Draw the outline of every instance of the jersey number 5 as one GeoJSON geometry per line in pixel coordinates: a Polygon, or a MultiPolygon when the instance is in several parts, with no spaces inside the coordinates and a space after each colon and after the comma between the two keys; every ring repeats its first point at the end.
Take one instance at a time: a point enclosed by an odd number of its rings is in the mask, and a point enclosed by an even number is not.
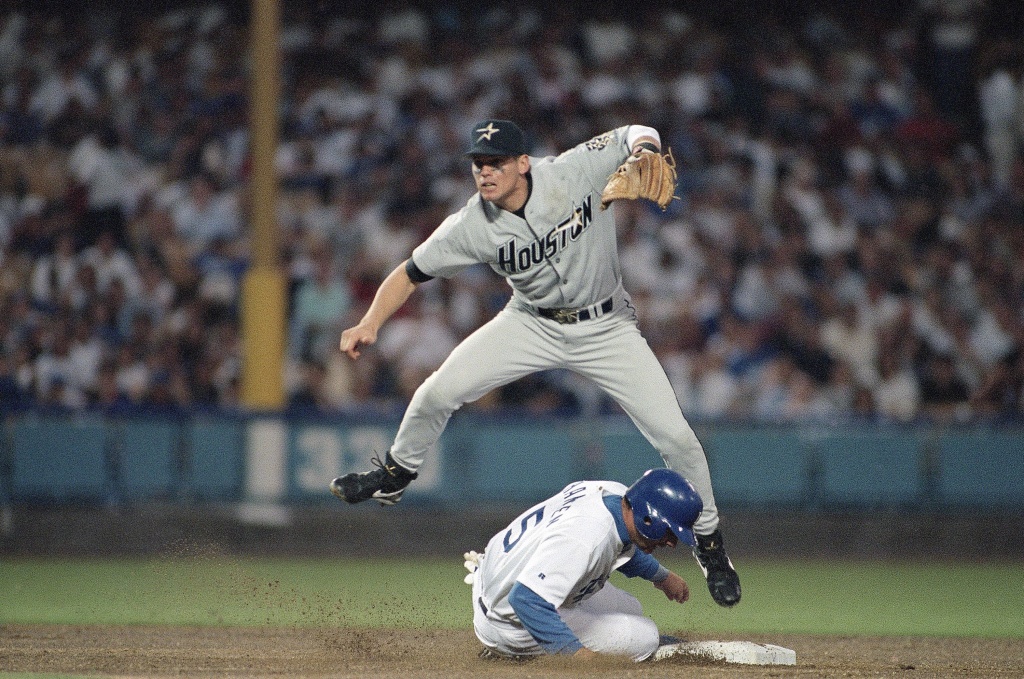
{"type": "Polygon", "coordinates": [[[543,518],[544,512],[544,507],[542,506],[535,511],[523,517],[521,524],[521,530],[516,538],[512,541],[512,529],[509,529],[506,533],[503,540],[504,550],[507,553],[517,544],[530,526],[531,518],[533,521],[533,525],[538,525],[543,518]]]}

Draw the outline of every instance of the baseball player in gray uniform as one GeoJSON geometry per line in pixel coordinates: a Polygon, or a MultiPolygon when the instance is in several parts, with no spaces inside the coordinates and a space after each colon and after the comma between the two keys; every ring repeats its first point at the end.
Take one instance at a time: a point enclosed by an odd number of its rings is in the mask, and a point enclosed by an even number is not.
{"type": "Polygon", "coordinates": [[[341,333],[340,350],[355,360],[362,346],[375,343],[380,327],[403,305],[417,285],[436,277],[450,277],[469,266],[484,262],[506,279],[514,291],[506,307],[457,346],[442,365],[415,391],[390,450],[372,471],[341,476],[329,485],[336,496],[352,504],[374,498],[384,505],[396,504],[455,410],[498,387],[540,370],[565,368],[592,379],[621,406],[670,467],[690,480],[703,500],[703,510],[694,527],[697,536],[694,554],[707,578],[709,590],[718,604],[729,607],[740,601],[740,580],[724,549],[707,461],[703,448],[682,413],[665,372],[639,330],[635,308],[622,286],[613,210],[602,210],[601,192],[616,169],[646,153],[660,153],[660,134],[650,126],[628,125],[603,133],[557,156],[529,157],[523,132],[512,121],[492,119],[474,125],[467,153],[478,191],[461,210],[449,216],[406,260],[385,278],[361,322],[341,333]]]}
{"type": "Polygon", "coordinates": [[[694,545],[692,526],[701,511],[702,501],[690,483],[674,471],[662,468],[649,471],[630,487],[611,481],[582,481],[570,484],[553,497],[526,510],[489,541],[483,554],[466,553],[467,581],[473,585],[474,631],[485,647],[481,657],[525,658],[546,654],[576,654],[603,653],[629,656],[638,662],[650,658],[663,640],[654,621],[644,615],[639,600],[608,582],[612,571],[649,580],[671,600],[682,603],[690,597],[686,581],[660,564],[651,554],[657,547],[674,547],[678,542],[694,545]]]}

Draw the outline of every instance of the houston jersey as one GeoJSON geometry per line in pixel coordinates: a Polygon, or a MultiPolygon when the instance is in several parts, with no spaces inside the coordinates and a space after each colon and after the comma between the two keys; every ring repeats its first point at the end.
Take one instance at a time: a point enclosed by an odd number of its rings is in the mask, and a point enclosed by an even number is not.
{"type": "Polygon", "coordinates": [[[506,598],[517,580],[557,608],[573,606],[602,588],[612,571],[628,561],[634,555],[635,545],[625,546],[617,532],[614,519],[602,499],[607,495],[623,496],[627,489],[621,483],[606,481],[581,481],[570,484],[553,497],[528,509],[492,538],[486,548],[483,563],[477,574],[484,604],[497,616],[510,620],[517,619],[506,598]]]}
{"type": "Polygon", "coordinates": [[[628,125],[593,138],[557,156],[531,159],[532,190],[524,210],[525,218],[499,208],[475,193],[464,208],[448,217],[411,255],[416,266],[426,274],[438,277],[450,277],[471,264],[486,263],[512,285],[514,300],[536,307],[583,307],[606,299],[618,291],[621,281],[613,210],[600,211],[600,194],[609,177],[628,156],[627,141],[628,125]]]}

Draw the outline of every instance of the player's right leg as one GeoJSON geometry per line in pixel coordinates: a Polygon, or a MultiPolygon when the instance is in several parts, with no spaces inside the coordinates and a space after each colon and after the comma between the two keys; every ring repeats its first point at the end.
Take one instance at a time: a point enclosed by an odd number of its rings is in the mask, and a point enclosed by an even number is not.
{"type": "Polygon", "coordinates": [[[349,474],[334,480],[331,485],[332,492],[345,501],[354,503],[373,498],[384,504],[395,504],[415,476],[427,452],[437,441],[453,413],[465,403],[477,400],[490,391],[528,374],[552,367],[561,360],[561,348],[556,337],[546,332],[538,319],[520,309],[508,307],[478,329],[455,348],[446,360],[415,392],[402,420],[393,445],[383,462],[378,461],[379,468],[368,472],[349,474]]]}
{"type": "Polygon", "coordinates": [[[480,658],[520,661],[528,660],[543,655],[544,651],[532,636],[522,625],[513,623],[489,614],[489,610],[483,601],[480,581],[478,577],[473,583],[472,600],[474,633],[484,647],[480,653],[480,658]]]}
{"type": "Polygon", "coordinates": [[[635,661],[645,661],[658,649],[660,637],[656,624],[644,615],[640,602],[630,594],[607,582],[602,589],[576,606],[559,608],[559,614],[584,646],[594,652],[628,656],[635,661]]]}

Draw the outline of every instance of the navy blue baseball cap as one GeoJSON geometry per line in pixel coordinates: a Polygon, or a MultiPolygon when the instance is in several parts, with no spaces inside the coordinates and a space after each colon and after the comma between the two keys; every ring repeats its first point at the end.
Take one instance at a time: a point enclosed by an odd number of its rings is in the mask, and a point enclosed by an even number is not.
{"type": "Polygon", "coordinates": [[[528,153],[524,135],[521,129],[513,121],[496,119],[487,119],[474,125],[471,135],[471,145],[464,155],[469,156],[518,156],[528,153]]]}

